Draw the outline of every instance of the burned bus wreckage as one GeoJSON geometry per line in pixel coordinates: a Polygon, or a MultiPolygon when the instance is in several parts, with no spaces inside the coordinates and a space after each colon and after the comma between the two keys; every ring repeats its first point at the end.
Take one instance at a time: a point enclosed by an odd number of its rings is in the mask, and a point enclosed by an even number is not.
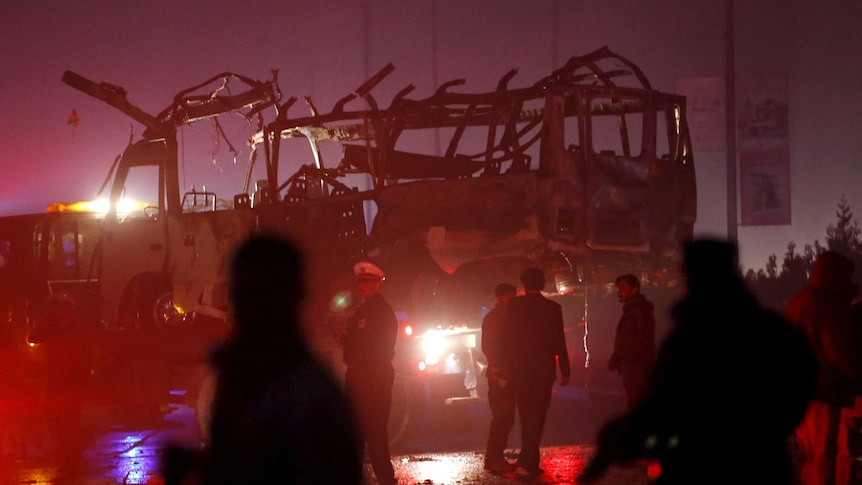
{"type": "MultiPolygon", "coordinates": [[[[155,346],[164,354],[189,352],[197,328],[228,319],[227,262],[233,248],[253,231],[276,231],[290,236],[302,246],[308,259],[310,297],[307,311],[312,324],[337,325],[352,282],[351,267],[358,260],[371,260],[388,272],[384,293],[406,322],[413,326],[416,345],[432,331],[452,340],[462,354],[456,367],[467,376],[468,395],[475,396],[476,342],[483,309],[493,304],[492,291],[497,282],[517,283],[521,270],[534,265],[546,270],[551,294],[581,299],[587,287],[612,283],[616,274],[639,272],[648,284],[661,284],[678,265],[680,242],[691,238],[696,214],[695,176],[684,97],[654,90],[639,67],[606,48],[571,58],[562,68],[526,87],[511,87],[517,71],[506,72],[493,92],[459,93],[463,79],[444,83],[428,98],[414,100],[410,84],[384,104],[372,94],[394,69],[390,64],[323,113],[306,97],[306,113],[298,115],[297,98],[283,99],[276,79],[263,82],[225,72],[178,94],[168,108],[153,117],[128,102],[124,89],[67,72],[63,82],[109,104],[145,126],[144,134],[118,157],[108,175],[110,206],[105,214],[84,214],[64,205],[47,214],[9,217],[0,226],[5,261],[15,258],[12,232],[23,233],[30,265],[38,275],[15,291],[26,308],[4,301],[11,319],[15,311],[37,320],[39,301],[60,290],[73,296],[99,327],[183,335],[155,346]],[[205,190],[182,191],[179,181],[177,127],[236,112],[259,127],[249,142],[248,166],[242,190],[226,201],[205,190]],[[143,166],[154,169],[158,200],[131,210],[122,207],[125,187],[143,166]],[[305,157],[298,171],[284,177],[286,147],[292,138],[303,142],[305,157]],[[263,167],[266,177],[251,181],[263,167]]],[[[426,359],[419,350],[400,356],[404,368],[444,373],[443,360],[426,359]]],[[[584,315],[572,315],[575,325],[584,315]]]]}

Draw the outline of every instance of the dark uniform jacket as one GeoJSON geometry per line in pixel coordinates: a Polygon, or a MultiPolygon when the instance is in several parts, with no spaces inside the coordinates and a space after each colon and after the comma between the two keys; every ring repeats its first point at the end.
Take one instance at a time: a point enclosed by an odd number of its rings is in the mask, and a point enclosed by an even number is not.
{"type": "Polygon", "coordinates": [[[505,350],[504,372],[516,383],[535,379],[552,383],[556,378],[556,369],[558,361],[561,374],[567,377],[572,373],[566,346],[561,306],[537,293],[528,293],[513,299],[507,306],[503,335],[503,343],[505,350]]]}
{"type": "Polygon", "coordinates": [[[637,294],[631,301],[624,303],[623,312],[616,330],[614,351],[609,360],[608,366],[609,370],[620,370],[627,366],[647,369],[652,366],[655,356],[655,330],[654,305],[641,294],[637,294]]]}
{"type": "Polygon", "coordinates": [[[501,341],[504,319],[504,307],[497,303],[485,316],[482,323],[481,349],[485,356],[489,365],[493,367],[499,366],[500,362],[501,346],[501,341]]]}
{"type": "Polygon", "coordinates": [[[343,363],[352,369],[375,369],[381,366],[389,366],[394,356],[398,327],[397,319],[391,307],[381,295],[377,293],[361,304],[357,310],[348,322],[343,342],[344,346],[343,363]]]}

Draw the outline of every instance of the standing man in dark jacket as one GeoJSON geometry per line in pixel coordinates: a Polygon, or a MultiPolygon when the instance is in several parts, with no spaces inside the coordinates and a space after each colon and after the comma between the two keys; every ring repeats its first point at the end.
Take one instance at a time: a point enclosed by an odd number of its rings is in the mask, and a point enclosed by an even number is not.
{"type": "Polygon", "coordinates": [[[374,472],[381,485],[397,484],[391,462],[387,426],[391,407],[392,389],[394,381],[394,369],[392,363],[398,331],[397,319],[391,307],[379,292],[385,276],[380,268],[370,262],[359,262],[354,268],[360,305],[347,324],[346,332],[342,340],[344,347],[344,362],[347,367],[345,385],[357,411],[374,472]]]}
{"type": "Polygon", "coordinates": [[[526,293],[514,299],[508,304],[504,326],[503,341],[505,361],[503,367],[515,394],[522,434],[522,448],[516,465],[524,469],[528,475],[541,475],[544,471],[539,467],[540,457],[540,444],[558,364],[560,372],[560,385],[565,386],[569,383],[571,371],[565,339],[561,305],[542,296],[541,292],[545,285],[544,273],[539,268],[529,268],[522,273],[520,278],[526,293]]]}
{"type": "Polygon", "coordinates": [[[640,282],[636,275],[626,274],[618,277],[615,282],[619,300],[623,305],[623,312],[616,330],[614,349],[608,363],[609,370],[618,371],[621,375],[626,395],[627,408],[632,409],[633,405],[642,395],[647,385],[649,373],[653,365],[655,354],[655,330],[654,305],[640,291],[640,282]]]}
{"type": "Polygon", "coordinates": [[[485,316],[482,323],[482,331],[481,348],[487,359],[488,365],[486,372],[488,380],[488,401],[491,413],[491,419],[484,468],[493,473],[504,473],[513,470],[513,465],[507,462],[504,455],[509,433],[513,427],[516,407],[515,396],[500,368],[502,351],[501,342],[506,308],[508,304],[516,295],[516,289],[513,285],[506,283],[499,283],[495,289],[495,306],[485,316]]]}

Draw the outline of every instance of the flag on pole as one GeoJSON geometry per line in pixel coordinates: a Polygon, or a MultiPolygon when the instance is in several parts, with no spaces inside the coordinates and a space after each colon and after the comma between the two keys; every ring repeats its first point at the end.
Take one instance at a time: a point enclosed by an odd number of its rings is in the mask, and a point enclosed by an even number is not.
{"type": "Polygon", "coordinates": [[[75,109],[73,109],[67,122],[67,124],[71,125],[73,128],[78,126],[78,125],[80,121],[75,109]]]}

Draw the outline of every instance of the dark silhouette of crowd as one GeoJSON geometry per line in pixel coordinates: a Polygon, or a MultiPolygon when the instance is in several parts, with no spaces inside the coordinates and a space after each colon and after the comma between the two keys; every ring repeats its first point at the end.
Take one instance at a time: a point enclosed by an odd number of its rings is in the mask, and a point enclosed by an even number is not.
{"type": "MultiPolygon", "coordinates": [[[[627,274],[617,280],[618,292],[624,307],[610,368],[621,370],[635,361],[646,374],[645,382],[626,386],[628,410],[603,425],[598,435],[596,451],[578,479],[579,483],[596,483],[616,464],[649,463],[648,473],[657,485],[707,484],[850,485],[850,454],[859,443],[860,397],[858,344],[862,341],[862,302],[853,307],[852,262],[830,251],[817,257],[809,285],[790,302],[783,316],[762,307],[741,278],[735,244],[715,239],[697,239],[684,245],[685,296],[671,309],[674,325],[653,359],[655,328],[652,304],[641,295],[637,277],[627,274]],[[794,443],[802,457],[799,467],[791,458],[794,443]]],[[[391,308],[379,293],[384,271],[365,261],[354,268],[361,304],[348,322],[347,333],[339,339],[345,345],[346,383],[343,387],[318,362],[306,342],[299,316],[304,294],[302,257],[290,242],[272,235],[255,235],[239,247],[233,259],[230,284],[234,325],[231,335],[212,355],[215,382],[208,445],[202,453],[176,449],[166,449],[164,469],[167,484],[188,483],[189,476],[206,485],[242,483],[363,483],[362,458],[366,442],[378,483],[396,483],[385,428],[390,406],[397,324],[391,308]]],[[[541,476],[539,448],[557,371],[562,386],[568,384],[570,372],[560,305],[543,296],[544,273],[531,267],[520,275],[526,294],[517,297],[511,284],[497,286],[497,305],[483,323],[483,350],[488,357],[492,421],[485,467],[494,474],[523,469],[528,476],[541,476]],[[517,409],[523,440],[517,463],[509,463],[502,454],[517,409]]]]}

